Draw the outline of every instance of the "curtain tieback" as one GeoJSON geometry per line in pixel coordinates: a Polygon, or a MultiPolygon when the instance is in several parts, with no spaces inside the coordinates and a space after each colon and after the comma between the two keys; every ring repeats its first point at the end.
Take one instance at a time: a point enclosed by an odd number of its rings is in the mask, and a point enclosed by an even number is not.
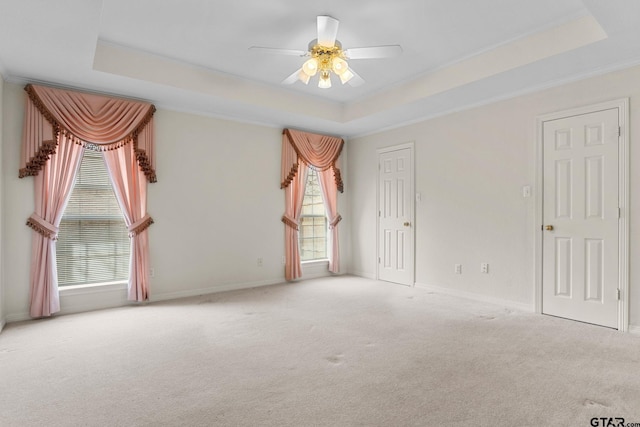
{"type": "Polygon", "coordinates": [[[337,215],[331,220],[329,224],[329,228],[332,229],[336,227],[338,223],[342,220],[342,218],[340,214],[337,215]]]}
{"type": "Polygon", "coordinates": [[[52,224],[34,212],[27,221],[26,225],[46,238],[53,240],[57,240],[59,228],[53,224],[52,224]]]}
{"type": "Polygon", "coordinates": [[[299,222],[296,220],[290,217],[285,214],[285,215],[282,216],[282,222],[288,226],[294,229],[294,230],[298,230],[299,228],[299,222]]]}
{"type": "Polygon", "coordinates": [[[147,213],[144,217],[128,226],[129,237],[133,237],[139,234],[148,228],[152,224],[155,222],[153,220],[147,213]]]}

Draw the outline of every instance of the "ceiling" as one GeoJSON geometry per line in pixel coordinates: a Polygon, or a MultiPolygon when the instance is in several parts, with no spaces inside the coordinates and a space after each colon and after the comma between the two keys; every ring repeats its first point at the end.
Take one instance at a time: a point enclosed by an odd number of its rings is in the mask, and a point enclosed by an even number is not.
{"type": "Polygon", "coordinates": [[[187,0],[0,0],[0,71],[6,80],[18,83],[38,82],[141,99],[155,103],[157,107],[280,127],[291,127],[346,136],[365,134],[640,63],[640,1],[563,0],[325,0],[317,3],[297,0],[241,0],[237,1],[187,0]],[[340,21],[338,37],[344,48],[399,44],[404,48],[401,56],[391,59],[351,60],[349,64],[367,82],[361,86],[341,85],[335,78],[331,89],[319,89],[315,83],[284,85],[280,82],[301,66],[304,57],[270,55],[249,51],[250,45],[302,50],[316,37],[316,15],[330,15],[340,21]]]}

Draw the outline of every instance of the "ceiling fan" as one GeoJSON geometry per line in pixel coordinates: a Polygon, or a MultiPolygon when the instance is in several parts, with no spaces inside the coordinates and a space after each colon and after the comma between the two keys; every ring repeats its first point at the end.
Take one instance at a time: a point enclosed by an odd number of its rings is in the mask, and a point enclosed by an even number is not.
{"type": "Polygon", "coordinates": [[[307,51],[299,50],[252,46],[249,50],[273,54],[290,55],[304,57],[310,57],[302,66],[288,77],[281,82],[285,84],[292,84],[299,80],[306,85],[314,75],[319,74],[318,87],[323,88],[331,88],[331,74],[333,73],[339,77],[342,84],[348,83],[352,86],[359,86],[365,82],[349,65],[347,60],[383,58],[395,57],[402,53],[402,47],[398,45],[390,45],[343,49],[341,43],[336,39],[339,23],[338,19],[328,16],[317,16],[317,38],[309,43],[307,51]]]}

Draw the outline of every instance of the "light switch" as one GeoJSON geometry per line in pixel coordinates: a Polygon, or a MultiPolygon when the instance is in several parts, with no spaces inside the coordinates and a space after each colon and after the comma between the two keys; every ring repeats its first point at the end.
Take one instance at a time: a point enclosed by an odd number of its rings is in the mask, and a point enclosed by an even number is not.
{"type": "Polygon", "coordinates": [[[531,186],[527,185],[526,185],[522,187],[522,196],[525,198],[531,197],[531,186]]]}

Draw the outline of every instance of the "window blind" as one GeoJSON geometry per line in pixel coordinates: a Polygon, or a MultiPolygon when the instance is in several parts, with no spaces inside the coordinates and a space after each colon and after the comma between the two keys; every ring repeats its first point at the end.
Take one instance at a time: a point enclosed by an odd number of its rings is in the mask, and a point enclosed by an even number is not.
{"type": "Polygon", "coordinates": [[[130,241],[124,219],[114,194],[102,154],[87,147],[84,152],[83,158],[69,202],[62,217],[56,247],[56,257],[59,286],[90,284],[128,280],[129,270],[130,241]]]}
{"type": "Polygon", "coordinates": [[[307,261],[327,258],[327,222],[325,206],[324,205],[317,172],[310,168],[308,174],[302,206],[300,221],[299,236],[299,244],[301,261],[307,261]]]}

